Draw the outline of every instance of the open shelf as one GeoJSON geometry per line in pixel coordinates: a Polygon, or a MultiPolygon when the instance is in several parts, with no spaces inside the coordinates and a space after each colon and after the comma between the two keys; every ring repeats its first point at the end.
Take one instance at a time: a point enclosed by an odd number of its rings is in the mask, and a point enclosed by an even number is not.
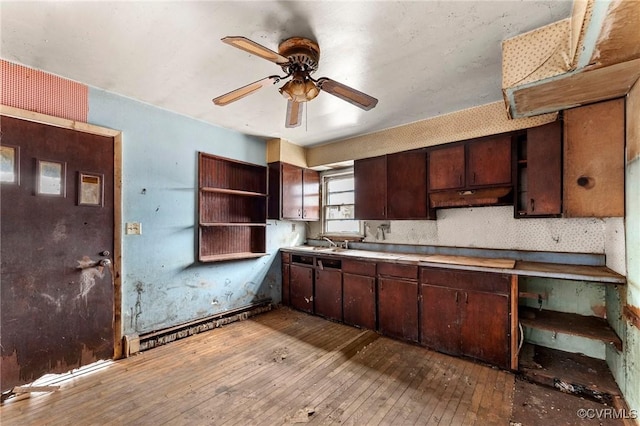
{"type": "Polygon", "coordinates": [[[205,256],[201,257],[200,262],[215,262],[232,260],[236,260],[256,258],[261,257],[267,255],[267,253],[243,252],[238,253],[221,254],[205,256]]]}
{"type": "Polygon", "coordinates": [[[614,346],[619,350],[622,350],[622,342],[615,332],[603,318],[545,310],[538,310],[526,307],[520,307],[520,321],[523,326],[531,328],[584,337],[605,342],[614,346]]]}
{"type": "Polygon", "coordinates": [[[253,197],[266,197],[268,194],[248,191],[239,190],[231,189],[218,188],[206,187],[202,187],[199,191],[206,192],[220,193],[227,194],[244,196],[253,197]]]}
{"type": "Polygon", "coordinates": [[[203,153],[199,153],[199,195],[198,199],[199,227],[198,261],[203,262],[213,262],[261,257],[266,253],[266,229],[267,171],[266,167],[215,156],[203,153]]]}
{"type": "Polygon", "coordinates": [[[525,344],[522,348],[520,356],[520,371],[524,377],[533,382],[556,388],[564,392],[589,397],[608,404],[616,405],[616,400],[620,397],[621,393],[609,368],[606,361],[586,356],[582,354],[572,353],[531,344],[525,344]]]}

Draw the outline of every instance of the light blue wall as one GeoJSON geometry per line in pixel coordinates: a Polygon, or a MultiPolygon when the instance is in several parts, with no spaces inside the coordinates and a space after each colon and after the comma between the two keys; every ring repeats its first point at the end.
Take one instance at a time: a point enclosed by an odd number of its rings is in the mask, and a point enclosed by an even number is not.
{"type": "Polygon", "coordinates": [[[197,217],[197,155],[199,151],[266,166],[266,145],[264,140],[217,127],[91,87],[89,94],[89,123],[122,131],[122,180],[123,222],[142,222],[142,235],[123,235],[122,267],[122,321],[124,334],[147,332],[175,325],[223,311],[245,306],[256,300],[271,298],[275,302],[280,302],[280,257],[275,255],[280,246],[299,244],[305,239],[304,226],[296,225],[295,231],[288,222],[269,222],[267,229],[267,250],[269,255],[258,259],[207,264],[196,263],[197,217]]]}
{"type": "MultiPolygon", "coordinates": [[[[627,256],[627,304],[640,308],[640,156],[627,160],[626,175],[626,234],[627,256]]],[[[624,359],[623,372],[616,372],[626,384],[625,397],[630,407],[640,413],[640,329],[627,322],[625,355],[624,359]]],[[[627,120],[640,120],[637,116],[633,118],[628,114],[627,120]]],[[[636,148],[640,147],[640,141],[635,140],[636,148]]],[[[639,90],[635,90],[636,96],[639,90]]],[[[636,98],[636,104],[640,101],[636,98]]]]}

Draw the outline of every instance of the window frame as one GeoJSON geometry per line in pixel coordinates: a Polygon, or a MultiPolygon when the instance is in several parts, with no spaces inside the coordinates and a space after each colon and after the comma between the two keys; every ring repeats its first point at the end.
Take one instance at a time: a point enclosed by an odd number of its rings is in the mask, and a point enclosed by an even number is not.
{"type": "MultiPolygon", "coordinates": [[[[328,223],[327,212],[329,191],[327,190],[328,184],[331,180],[335,180],[346,177],[350,177],[354,178],[354,167],[348,167],[346,168],[336,169],[328,171],[322,173],[321,180],[322,197],[321,198],[321,231],[323,236],[340,238],[341,239],[363,239],[361,222],[354,217],[353,219],[357,224],[358,231],[341,232],[331,231],[327,231],[327,221],[328,223]]],[[[354,188],[354,212],[355,214],[355,186],[354,188]]]]}

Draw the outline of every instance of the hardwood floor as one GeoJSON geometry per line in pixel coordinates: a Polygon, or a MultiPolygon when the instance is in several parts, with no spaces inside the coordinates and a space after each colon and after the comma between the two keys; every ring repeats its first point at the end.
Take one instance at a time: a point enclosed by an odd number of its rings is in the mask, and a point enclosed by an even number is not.
{"type": "Polygon", "coordinates": [[[7,401],[0,410],[2,425],[124,424],[219,425],[272,425],[297,423],[362,425],[459,424],[509,424],[515,377],[509,373],[380,336],[374,332],[346,326],[285,308],[281,308],[249,319],[165,345],[116,362],[92,374],[76,378],[62,385],[58,391],[18,401],[7,401]]]}

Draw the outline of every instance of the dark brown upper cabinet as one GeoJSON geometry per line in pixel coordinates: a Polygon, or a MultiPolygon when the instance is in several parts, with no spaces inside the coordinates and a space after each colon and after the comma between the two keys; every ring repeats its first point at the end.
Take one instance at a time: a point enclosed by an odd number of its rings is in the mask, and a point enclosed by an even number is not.
{"type": "Polygon", "coordinates": [[[269,175],[268,219],[275,219],[317,221],[320,217],[320,180],[318,172],[281,162],[275,162],[268,165],[269,175]]]}
{"type": "Polygon", "coordinates": [[[518,137],[517,158],[517,178],[516,217],[540,217],[559,216],[562,212],[562,126],[560,120],[545,125],[531,128],[518,137]]]}
{"type": "Polygon", "coordinates": [[[437,190],[460,189],[464,187],[465,183],[465,147],[462,143],[454,146],[435,149],[429,153],[429,190],[437,190]]]}
{"type": "Polygon", "coordinates": [[[441,147],[431,148],[428,152],[428,182],[429,208],[507,204],[513,202],[512,155],[512,134],[504,134],[460,142],[441,147]]]}
{"type": "Polygon", "coordinates": [[[508,185],[512,183],[511,159],[511,135],[502,135],[494,137],[466,143],[468,167],[466,169],[466,181],[468,187],[495,185],[508,185]]]}
{"type": "Polygon", "coordinates": [[[372,220],[381,219],[386,219],[386,196],[387,192],[386,177],[386,156],[381,156],[354,161],[355,199],[355,218],[361,220],[368,219],[372,220]]]}
{"type": "Polygon", "coordinates": [[[426,179],[427,175],[426,162],[426,151],[420,150],[403,152],[354,161],[355,193],[355,215],[358,220],[410,219],[430,219],[436,216],[428,209],[427,200],[426,179]]]}
{"type": "Polygon", "coordinates": [[[612,100],[579,107],[564,111],[563,178],[563,212],[565,217],[624,217],[625,207],[625,97],[612,100]]]}

